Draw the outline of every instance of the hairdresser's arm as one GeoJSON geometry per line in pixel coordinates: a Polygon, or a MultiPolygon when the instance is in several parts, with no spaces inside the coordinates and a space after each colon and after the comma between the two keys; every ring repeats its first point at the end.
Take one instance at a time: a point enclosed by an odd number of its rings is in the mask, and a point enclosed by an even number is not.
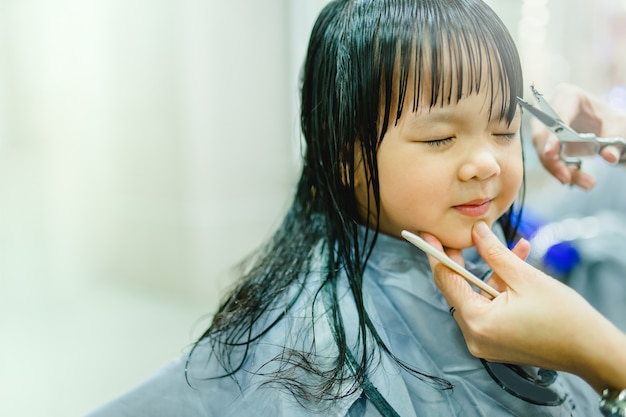
{"type": "MultiPolygon", "coordinates": [[[[526,257],[529,251],[529,243],[523,240],[511,253],[482,221],[473,229],[473,238],[481,255],[495,272],[489,283],[503,293],[492,300],[477,293],[458,275],[431,257],[430,262],[438,285],[450,306],[455,306],[454,317],[460,326],[472,355],[492,361],[525,364],[565,371],[579,375],[599,392],[605,388],[626,389],[626,336],[591,306],[575,291],[531,266],[521,259],[526,257]]],[[[424,235],[425,240],[441,249],[441,245],[434,236],[424,235]]],[[[463,262],[459,251],[448,251],[449,255],[458,262],[463,262]]]]}
{"type": "MultiPolygon", "coordinates": [[[[549,101],[552,106],[566,123],[579,132],[590,132],[602,137],[626,137],[626,113],[613,108],[605,102],[593,96],[581,88],[570,84],[560,84],[555,89],[549,101]]],[[[551,174],[564,184],[573,184],[585,189],[591,189],[595,184],[595,179],[587,173],[566,166],[558,157],[559,149],[559,143],[555,135],[551,134],[540,122],[533,120],[532,125],[532,139],[540,161],[551,174]]],[[[615,163],[620,156],[616,149],[606,148],[602,153],[602,157],[610,163],[615,163]]]]}

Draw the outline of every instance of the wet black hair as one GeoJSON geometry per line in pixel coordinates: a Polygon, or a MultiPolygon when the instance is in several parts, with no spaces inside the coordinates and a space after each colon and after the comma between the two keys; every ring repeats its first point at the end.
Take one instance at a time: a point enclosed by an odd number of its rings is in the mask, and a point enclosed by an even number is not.
{"type": "MultiPolygon", "coordinates": [[[[210,327],[199,340],[208,341],[225,371],[223,376],[233,376],[243,367],[248,354],[258,340],[282,319],[299,297],[308,275],[315,268],[312,259],[321,259],[324,273],[318,295],[324,291],[331,301],[327,312],[337,343],[337,356],[330,371],[318,368],[310,352],[286,351],[276,359],[285,363],[272,378],[306,403],[336,398],[347,391],[336,388],[347,382],[357,390],[374,360],[372,348],[391,356],[403,367],[425,381],[449,389],[447,382],[425,374],[398,361],[381,340],[364,307],[362,288],[362,274],[378,234],[378,227],[367,228],[364,237],[355,196],[355,167],[361,163],[374,207],[368,207],[368,212],[379,213],[380,199],[376,152],[389,126],[400,118],[403,111],[414,111],[420,106],[443,106],[487,89],[492,98],[490,117],[512,123],[517,107],[516,97],[522,96],[523,85],[521,65],[514,41],[498,16],[481,0],[336,0],[328,3],[318,17],[311,34],[301,79],[301,128],[304,138],[302,171],[291,206],[282,223],[267,244],[249,260],[236,287],[221,304],[210,327]],[[339,308],[336,283],[340,274],[345,274],[359,314],[359,344],[356,369],[351,369],[344,325],[339,308]],[[320,384],[313,386],[295,378],[287,371],[294,367],[319,377],[320,384]]],[[[508,241],[515,239],[515,225],[511,222],[513,206],[500,220],[508,241]]]]}

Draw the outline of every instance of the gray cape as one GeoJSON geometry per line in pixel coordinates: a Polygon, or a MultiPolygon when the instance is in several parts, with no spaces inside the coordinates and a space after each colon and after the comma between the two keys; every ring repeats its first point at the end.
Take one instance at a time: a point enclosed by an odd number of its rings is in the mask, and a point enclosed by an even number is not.
{"type": "MultiPolygon", "coordinates": [[[[449,390],[427,377],[420,378],[402,368],[386,354],[380,352],[380,359],[369,371],[369,381],[400,417],[434,417],[469,416],[473,417],[518,416],[584,417],[599,416],[597,394],[583,381],[572,375],[559,373],[543,379],[536,369],[523,368],[529,375],[537,377],[538,387],[528,387],[521,376],[513,376],[521,381],[506,381],[492,376],[490,368],[469,353],[459,328],[449,313],[447,304],[434,284],[426,256],[407,242],[388,236],[380,235],[366,269],[363,281],[366,308],[382,339],[397,358],[422,373],[449,381],[454,387],[449,390]],[[532,396],[543,390],[553,394],[559,400],[546,406],[542,395],[532,396]]],[[[302,417],[311,415],[366,417],[382,415],[361,388],[352,391],[349,386],[337,387],[344,397],[326,402],[323,409],[304,405],[287,390],[271,383],[270,374],[281,366],[274,359],[283,353],[283,346],[307,352],[315,345],[314,358],[321,367],[331,368],[336,345],[325,311],[323,297],[314,298],[322,278],[322,273],[307,278],[304,292],[282,321],[268,332],[252,349],[243,369],[232,378],[206,379],[222,372],[207,343],[200,344],[187,364],[188,354],[178,358],[134,389],[91,413],[88,417],[194,417],[207,416],[302,417]],[[188,369],[189,383],[185,380],[185,365],[188,369]]],[[[347,289],[347,281],[343,276],[340,280],[341,305],[348,341],[358,356],[357,340],[358,322],[353,297],[347,289]]],[[[466,253],[467,262],[480,277],[486,269],[483,262],[472,263],[475,253],[466,253]]],[[[293,377],[302,382],[314,377],[297,370],[293,377]]]]}

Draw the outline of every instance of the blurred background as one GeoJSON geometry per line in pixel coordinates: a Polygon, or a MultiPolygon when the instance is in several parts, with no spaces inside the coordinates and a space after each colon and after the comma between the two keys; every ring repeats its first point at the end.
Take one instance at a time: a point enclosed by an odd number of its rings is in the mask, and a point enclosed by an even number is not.
{"type": "MultiPolygon", "coordinates": [[[[0,0],[0,416],[78,416],[132,387],[170,359],[181,354],[208,325],[209,316],[229,284],[231,267],[272,233],[287,208],[299,168],[297,80],[309,31],[324,0],[211,1],[201,0],[0,0]]],[[[489,0],[517,40],[525,67],[525,79],[547,94],[562,81],[574,82],[621,107],[626,100],[626,0],[489,0]]],[[[530,201],[542,190],[559,185],[540,169],[529,154],[530,201]]]]}

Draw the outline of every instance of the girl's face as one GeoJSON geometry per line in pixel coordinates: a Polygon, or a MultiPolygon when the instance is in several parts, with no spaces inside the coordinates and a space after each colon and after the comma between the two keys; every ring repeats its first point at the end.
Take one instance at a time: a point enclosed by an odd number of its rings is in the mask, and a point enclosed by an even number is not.
{"type": "MultiPolygon", "coordinates": [[[[489,88],[482,88],[480,93],[466,96],[456,103],[435,106],[421,105],[416,112],[404,111],[397,124],[391,123],[379,147],[377,154],[380,194],[379,226],[382,233],[397,236],[405,229],[415,233],[422,231],[435,235],[445,246],[452,248],[472,247],[471,228],[478,220],[485,220],[490,227],[511,205],[517,196],[523,179],[523,167],[521,141],[519,133],[521,118],[519,110],[511,125],[495,116],[490,119],[489,111],[492,106],[489,88]]],[[[362,179],[356,183],[356,195],[362,218],[366,219],[367,190],[362,179]]],[[[375,213],[370,213],[368,223],[375,224],[375,213]]],[[[500,103],[493,103],[494,113],[500,109],[500,103]]]]}

